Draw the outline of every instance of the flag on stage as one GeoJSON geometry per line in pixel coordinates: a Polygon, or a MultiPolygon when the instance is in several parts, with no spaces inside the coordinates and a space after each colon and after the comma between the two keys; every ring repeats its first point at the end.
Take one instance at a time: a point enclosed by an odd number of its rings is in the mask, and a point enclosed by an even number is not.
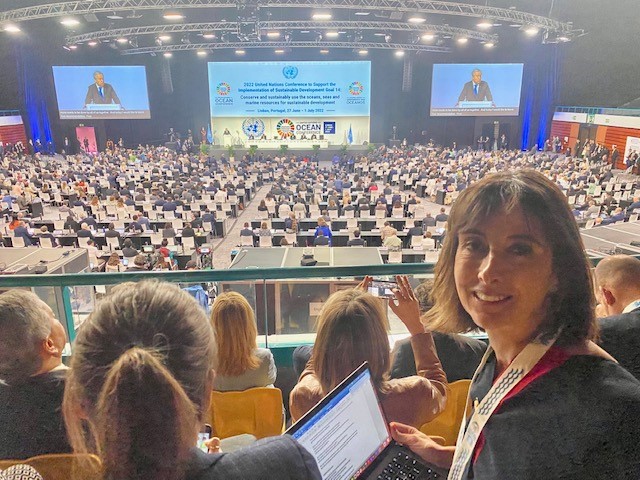
{"type": "Polygon", "coordinates": [[[211,144],[213,144],[213,137],[211,129],[211,124],[208,124],[207,133],[206,137],[208,142],[211,144]]]}
{"type": "Polygon", "coordinates": [[[353,142],[353,135],[351,125],[350,123],[349,132],[348,130],[347,140],[349,144],[352,144],[353,142]]]}

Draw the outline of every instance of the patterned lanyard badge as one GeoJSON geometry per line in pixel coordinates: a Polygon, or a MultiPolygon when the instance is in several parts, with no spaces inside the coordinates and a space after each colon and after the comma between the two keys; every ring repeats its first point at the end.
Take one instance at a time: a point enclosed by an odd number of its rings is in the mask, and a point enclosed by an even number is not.
{"type": "MultiPolygon", "coordinates": [[[[533,342],[528,344],[501,375],[480,403],[474,406],[473,414],[465,431],[466,414],[463,418],[457,441],[453,462],[447,480],[463,480],[480,434],[490,417],[502,400],[533,368],[546,353],[555,341],[555,337],[550,343],[544,344],[533,342]]],[[[479,372],[483,370],[488,359],[494,350],[489,346],[473,378],[472,385],[476,380],[479,372]]],[[[469,397],[467,403],[467,410],[469,403],[469,397]]]]}

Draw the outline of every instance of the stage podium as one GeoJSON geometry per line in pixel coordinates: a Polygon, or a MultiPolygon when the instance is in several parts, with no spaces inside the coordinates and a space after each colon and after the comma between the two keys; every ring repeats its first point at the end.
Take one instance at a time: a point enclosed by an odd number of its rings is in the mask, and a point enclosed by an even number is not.
{"type": "Polygon", "coordinates": [[[225,147],[229,147],[233,145],[233,138],[231,134],[223,134],[222,139],[222,145],[225,147]]]}

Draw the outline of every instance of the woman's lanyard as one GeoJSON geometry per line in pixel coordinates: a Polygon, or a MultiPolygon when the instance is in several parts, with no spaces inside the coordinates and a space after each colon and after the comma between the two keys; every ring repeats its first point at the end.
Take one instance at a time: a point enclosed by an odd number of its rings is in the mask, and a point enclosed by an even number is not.
{"type": "MultiPolygon", "coordinates": [[[[453,462],[447,480],[462,480],[467,470],[480,434],[490,417],[503,399],[535,366],[555,342],[556,337],[547,344],[533,342],[528,344],[518,355],[504,372],[500,376],[480,403],[474,406],[473,414],[465,430],[466,412],[463,417],[457,441],[453,462]]],[[[489,346],[473,378],[472,386],[494,350],[489,346]]],[[[470,402],[467,397],[467,411],[470,402]]]]}

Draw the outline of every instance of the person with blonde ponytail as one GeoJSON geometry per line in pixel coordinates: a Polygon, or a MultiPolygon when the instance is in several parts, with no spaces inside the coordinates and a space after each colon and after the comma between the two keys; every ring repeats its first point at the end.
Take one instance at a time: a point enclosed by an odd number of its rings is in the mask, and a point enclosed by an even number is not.
{"type": "Polygon", "coordinates": [[[277,371],[274,359],[270,350],[265,348],[257,348],[257,330],[254,312],[245,298],[237,292],[227,292],[218,296],[213,304],[211,312],[211,324],[214,330],[217,348],[217,353],[214,367],[217,373],[214,383],[214,390],[221,391],[242,391],[250,388],[270,386],[275,383],[277,371]]]}
{"type": "Polygon", "coordinates": [[[164,480],[257,479],[268,478],[291,479],[320,479],[320,474],[314,460],[296,441],[286,435],[265,439],[234,453],[204,453],[195,447],[198,432],[206,420],[215,373],[211,367],[216,356],[214,336],[204,312],[192,297],[174,285],[155,281],[119,284],[94,310],[79,330],[74,346],[70,374],[67,381],[63,405],[64,416],[71,445],[76,453],[96,453],[102,461],[104,480],[164,480]]]}

